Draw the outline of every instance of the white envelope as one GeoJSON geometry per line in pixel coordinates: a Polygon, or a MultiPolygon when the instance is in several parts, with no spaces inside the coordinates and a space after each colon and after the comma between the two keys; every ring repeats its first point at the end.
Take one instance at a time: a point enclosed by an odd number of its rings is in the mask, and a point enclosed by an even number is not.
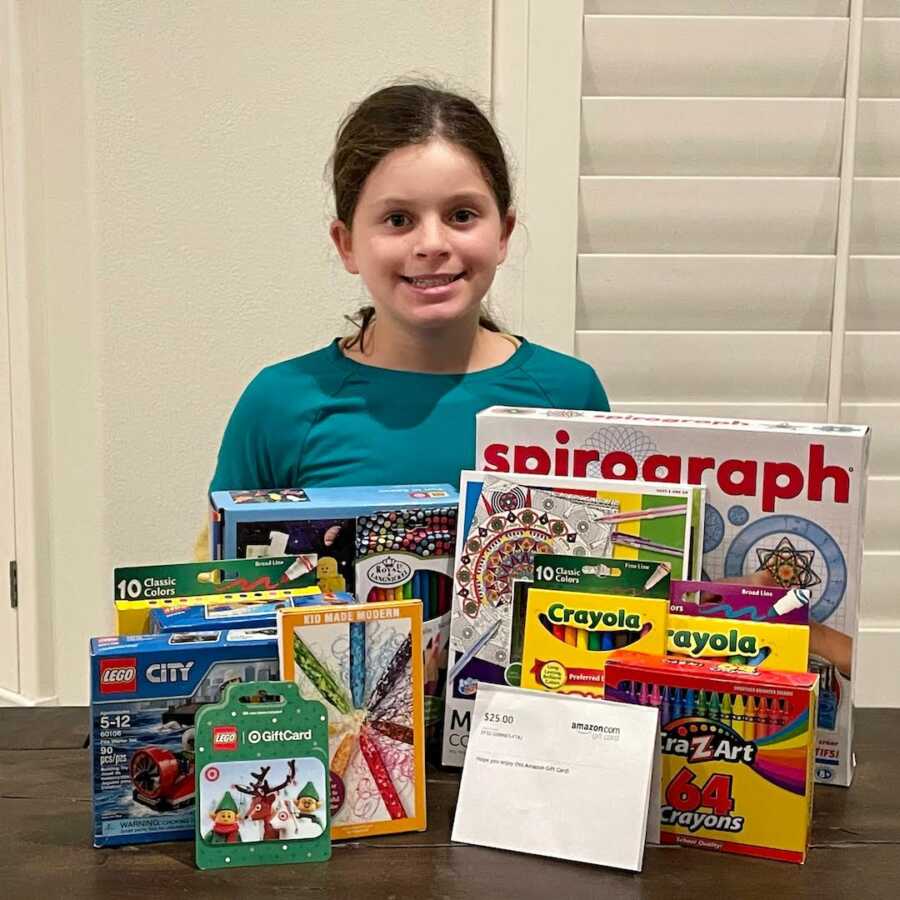
{"type": "Polygon", "coordinates": [[[658,709],[651,707],[580,698],[482,683],[478,689],[452,835],[455,841],[639,871],[642,865],[645,840],[659,841],[659,740],[658,709]],[[648,834],[648,808],[653,810],[648,834]]]}

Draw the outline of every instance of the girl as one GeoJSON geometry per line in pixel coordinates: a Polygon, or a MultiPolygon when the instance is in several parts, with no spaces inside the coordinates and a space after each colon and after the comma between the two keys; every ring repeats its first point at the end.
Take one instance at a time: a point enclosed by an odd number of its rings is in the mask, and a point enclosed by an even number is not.
{"type": "Polygon", "coordinates": [[[356,333],[314,352],[266,368],[253,379],[236,406],[225,432],[212,485],[212,490],[437,482],[458,484],[460,469],[474,467],[475,413],[491,405],[608,410],[607,397],[592,368],[580,361],[502,332],[480,306],[503,259],[515,224],[508,170],[501,144],[489,121],[469,99],[423,84],[403,84],[381,89],[364,100],[339,126],[332,162],[336,215],[329,232],[346,270],[361,277],[373,303],[358,313],[356,333]]]}

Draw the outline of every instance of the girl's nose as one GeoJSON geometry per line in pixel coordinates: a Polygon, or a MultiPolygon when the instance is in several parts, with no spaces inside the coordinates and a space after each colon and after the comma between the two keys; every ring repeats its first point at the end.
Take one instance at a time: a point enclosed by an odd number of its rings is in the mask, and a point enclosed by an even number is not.
{"type": "Polygon", "coordinates": [[[424,258],[449,254],[449,244],[444,223],[439,220],[425,219],[422,220],[416,233],[416,239],[414,245],[414,252],[417,257],[424,258]]]}

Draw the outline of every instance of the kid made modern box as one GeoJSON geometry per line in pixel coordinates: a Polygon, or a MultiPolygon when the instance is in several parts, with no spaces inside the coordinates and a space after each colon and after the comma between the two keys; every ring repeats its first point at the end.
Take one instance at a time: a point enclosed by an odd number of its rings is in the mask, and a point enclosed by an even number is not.
{"type": "Polygon", "coordinates": [[[322,702],[327,710],[329,726],[329,767],[333,840],[424,830],[426,826],[422,630],[422,607],[419,602],[401,600],[343,606],[330,606],[280,610],[278,616],[280,660],[283,680],[296,683],[303,698],[322,702]]]}
{"type": "Polygon", "coordinates": [[[708,489],[703,538],[703,576],[712,580],[762,574],[773,586],[801,588],[810,591],[810,665],[822,674],[824,694],[817,730],[815,775],[820,782],[849,786],[853,774],[852,731],[853,679],[859,611],[865,506],[870,432],[866,426],[705,418],[635,413],[605,413],[492,407],[477,416],[476,466],[500,477],[515,472],[705,484],[708,489]]]}
{"type": "Polygon", "coordinates": [[[224,688],[231,683],[272,680],[278,677],[277,644],[271,633],[246,631],[210,632],[92,638],[90,643],[91,693],[90,711],[93,800],[93,841],[95,847],[193,838],[194,829],[195,775],[194,755],[195,715],[202,705],[219,701],[224,688]]]}

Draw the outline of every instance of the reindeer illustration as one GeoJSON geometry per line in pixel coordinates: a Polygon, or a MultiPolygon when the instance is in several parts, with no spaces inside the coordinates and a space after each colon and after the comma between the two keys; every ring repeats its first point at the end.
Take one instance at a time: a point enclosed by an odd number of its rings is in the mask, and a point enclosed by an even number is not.
{"type": "Polygon", "coordinates": [[[236,784],[232,786],[238,791],[253,798],[244,818],[253,821],[261,821],[263,828],[263,840],[278,840],[282,838],[280,830],[272,825],[272,820],[275,816],[274,807],[278,797],[278,792],[294,782],[296,771],[295,759],[288,762],[288,775],[282,783],[274,786],[269,785],[267,778],[271,766],[261,766],[259,772],[251,772],[253,782],[249,785],[242,785],[236,784]]]}

